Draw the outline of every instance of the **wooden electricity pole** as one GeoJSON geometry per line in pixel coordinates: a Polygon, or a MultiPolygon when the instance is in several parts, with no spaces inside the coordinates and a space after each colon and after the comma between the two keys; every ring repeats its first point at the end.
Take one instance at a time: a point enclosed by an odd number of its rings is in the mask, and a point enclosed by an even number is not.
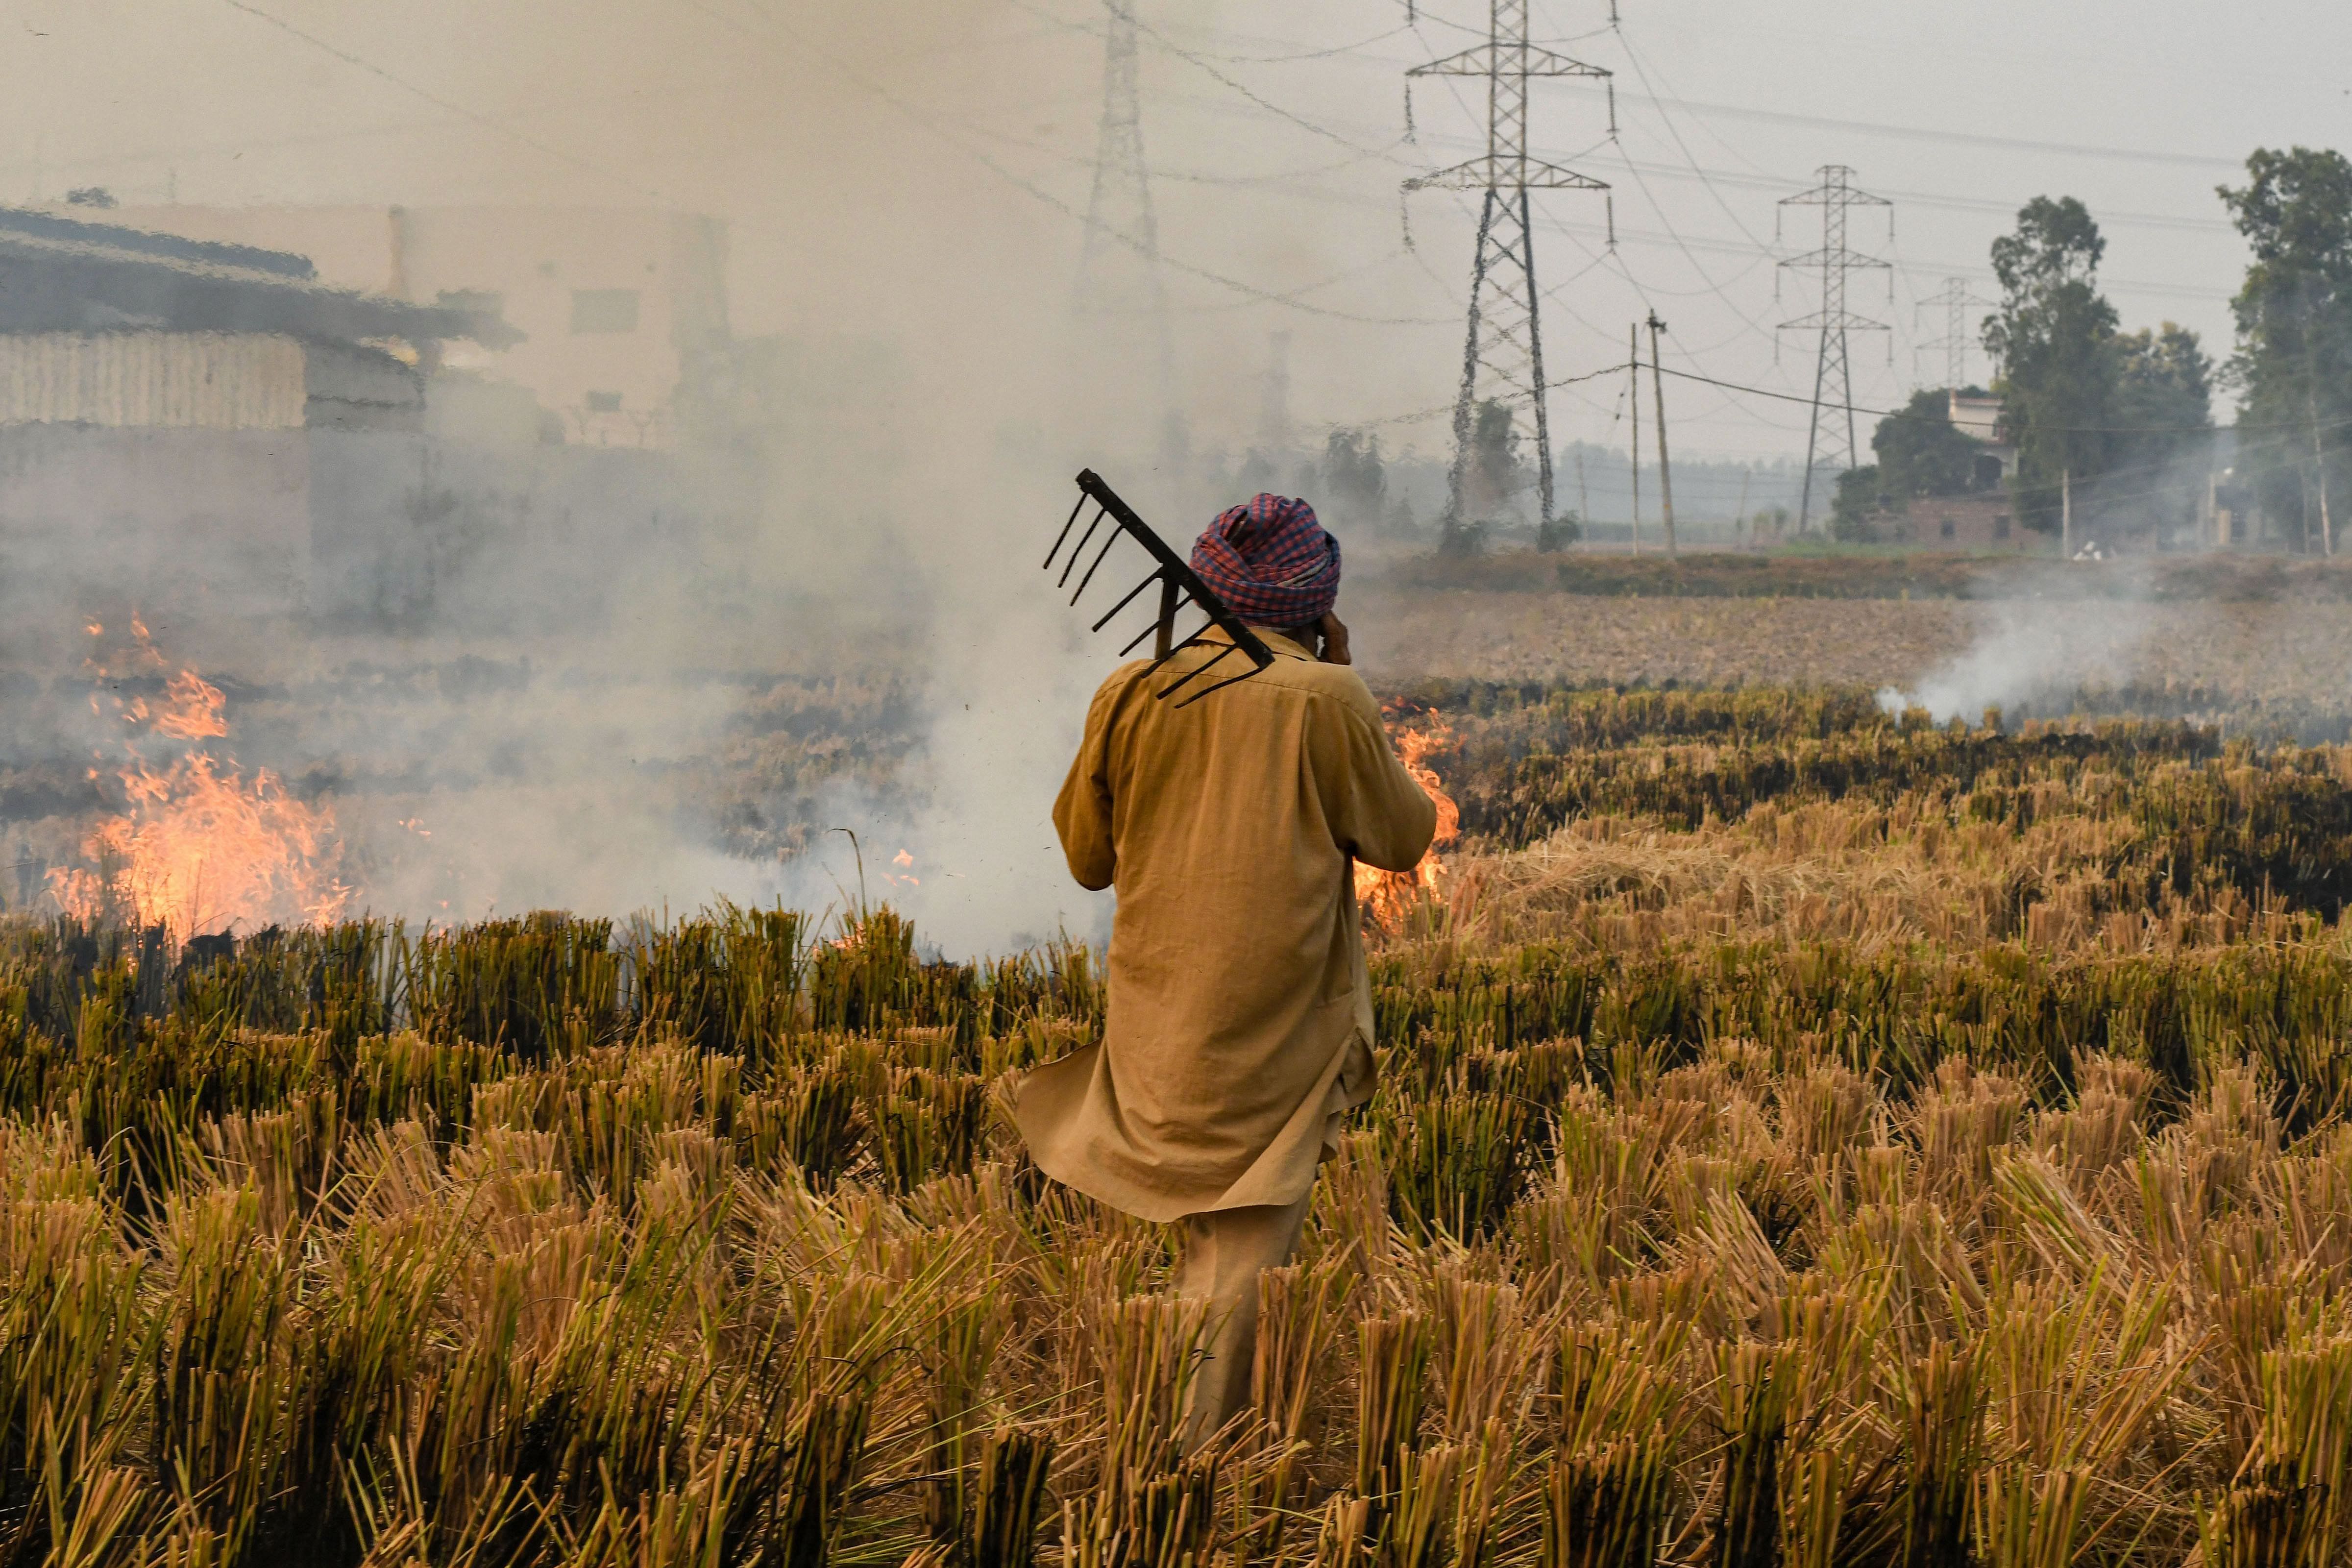
{"type": "Polygon", "coordinates": [[[1639,439],[1639,323],[1629,326],[1629,405],[1632,420],[1631,457],[1632,515],[1631,531],[1633,553],[1639,554],[1639,468],[1641,447],[1639,439]]]}
{"type": "Polygon", "coordinates": [[[2062,559],[2071,560],[2073,556],[2071,520],[2071,468],[2062,468],[2062,559]]]}
{"type": "Polygon", "coordinates": [[[2318,507],[2322,527],[2323,554],[2332,556],[2332,527],[2328,504],[2326,467],[2316,404],[2317,373],[2315,333],[2312,329],[2309,273],[2300,278],[2301,313],[2306,361],[2306,390],[2308,412],[2311,424],[2318,507]]]}
{"type": "Polygon", "coordinates": [[[1662,512],[1666,552],[1671,558],[1676,554],[1676,547],[1665,416],[1658,338],[1664,326],[1653,310],[1647,319],[1653,353],[1654,391],[1657,417],[1657,432],[1661,468],[1662,512]]]}

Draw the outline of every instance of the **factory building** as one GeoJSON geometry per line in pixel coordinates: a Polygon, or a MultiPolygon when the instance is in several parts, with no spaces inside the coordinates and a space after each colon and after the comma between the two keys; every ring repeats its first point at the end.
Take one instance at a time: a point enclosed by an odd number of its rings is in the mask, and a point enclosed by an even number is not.
{"type": "Polygon", "coordinates": [[[421,431],[427,404],[422,364],[450,341],[507,345],[515,336],[488,312],[420,306],[324,286],[303,257],[159,236],[34,211],[0,208],[0,556],[134,596],[163,590],[232,615],[305,602],[314,579],[318,488],[333,485],[347,443],[421,431]]]}
{"type": "Polygon", "coordinates": [[[667,287],[678,249],[715,266],[715,243],[698,247],[692,228],[638,226],[601,271],[555,242],[584,232],[569,215],[533,231],[518,257],[559,251],[553,283],[538,289],[539,260],[515,277],[445,259],[473,244],[460,221],[385,220],[400,240],[366,262],[341,208],[289,229],[318,242],[331,268],[304,253],[136,226],[126,211],[0,209],[0,570],[13,579],[226,616],[289,614],[396,626],[429,617],[507,617],[499,603],[467,606],[467,577],[527,574],[540,611],[568,622],[607,612],[620,587],[599,561],[649,546],[691,553],[706,519],[740,524],[755,505],[734,471],[679,461],[675,447],[679,382],[695,369],[686,341],[724,342],[723,303],[713,274],[681,293],[667,287]],[[423,300],[358,285],[379,263],[383,279],[423,300]],[[614,280],[625,266],[652,280],[635,291],[614,280]]]}
{"type": "Polygon", "coordinates": [[[682,439],[681,419],[691,419],[692,387],[729,348],[725,228],[717,219],[651,209],[480,206],[216,206],[163,205],[110,207],[108,223],[159,235],[296,254],[309,260],[322,285],[404,304],[459,307],[499,318],[516,330],[509,341],[446,340],[434,368],[528,392],[534,402],[532,434],[550,443],[668,449],[682,439]]]}

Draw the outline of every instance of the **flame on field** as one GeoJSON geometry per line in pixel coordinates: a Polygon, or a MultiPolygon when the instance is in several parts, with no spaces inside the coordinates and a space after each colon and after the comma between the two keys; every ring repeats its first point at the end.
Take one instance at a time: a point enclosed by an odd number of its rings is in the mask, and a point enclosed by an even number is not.
{"type": "Polygon", "coordinates": [[[1438,898],[1446,868],[1439,850],[1459,837],[1459,810],[1424,758],[1453,742],[1453,731],[1434,710],[1429,713],[1423,729],[1401,729],[1391,710],[1386,722],[1402,763],[1434,803],[1437,825],[1429,848],[1412,872],[1388,872],[1359,862],[1354,868],[1355,893],[1366,918],[1386,931],[1400,929],[1409,910],[1423,900],[1438,898]]]}
{"type": "MultiPolygon", "coordinates": [[[[177,939],[280,922],[331,922],[341,916],[355,890],[338,877],[341,847],[331,805],[310,805],[288,795],[275,774],[260,769],[246,779],[233,758],[216,756],[200,743],[227,737],[225,696],[191,668],[171,677],[159,704],[142,698],[116,704],[125,723],[185,748],[158,766],[142,753],[139,738],[124,743],[130,760],[119,772],[126,809],[96,823],[80,846],[96,868],[57,868],[48,873],[51,891],[67,912],[87,919],[165,925],[177,939]]],[[[135,619],[140,663],[161,668],[165,663],[135,619]]],[[[93,659],[91,668],[101,677],[109,672],[93,659]]]]}

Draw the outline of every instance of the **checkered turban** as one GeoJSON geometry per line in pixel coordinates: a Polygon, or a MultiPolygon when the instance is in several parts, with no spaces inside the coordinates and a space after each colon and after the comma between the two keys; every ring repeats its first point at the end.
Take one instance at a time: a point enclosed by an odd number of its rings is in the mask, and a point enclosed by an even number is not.
{"type": "Polygon", "coordinates": [[[1248,503],[1223,511],[1197,539],[1190,556],[1192,569],[1242,621],[1253,625],[1286,629],[1315,622],[1334,607],[1341,573],[1339,542],[1320,525],[1312,508],[1303,500],[1262,493],[1248,503]]]}

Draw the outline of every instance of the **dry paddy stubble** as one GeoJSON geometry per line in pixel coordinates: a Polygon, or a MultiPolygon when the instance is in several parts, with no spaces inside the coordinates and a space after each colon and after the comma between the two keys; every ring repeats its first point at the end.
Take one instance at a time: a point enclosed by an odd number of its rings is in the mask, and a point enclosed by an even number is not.
{"type": "Polygon", "coordinates": [[[1924,941],[1966,948],[2018,938],[2041,950],[2129,952],[2240,937],[2257,918],[2256,905],[2233,889],[2136,909],[2116,909],[2109,869],[2138,836],[2130,825],[2089,815],[2037,822],[2021,833],[2007,824],[1955,820],[1943,804],[1908,802],[1891,809],[1848,802],[1766,803],[1736,824],[1715,822],[1681,833],[1634,817],[1581,817],[1527,850],[1465,857],[1456,866],[1452,907],[1454,931],[1473,942],[1580,942],[1623,951],[1695,941],[1796,942],[1832,940],[1872,950],[1924,941]]]}

